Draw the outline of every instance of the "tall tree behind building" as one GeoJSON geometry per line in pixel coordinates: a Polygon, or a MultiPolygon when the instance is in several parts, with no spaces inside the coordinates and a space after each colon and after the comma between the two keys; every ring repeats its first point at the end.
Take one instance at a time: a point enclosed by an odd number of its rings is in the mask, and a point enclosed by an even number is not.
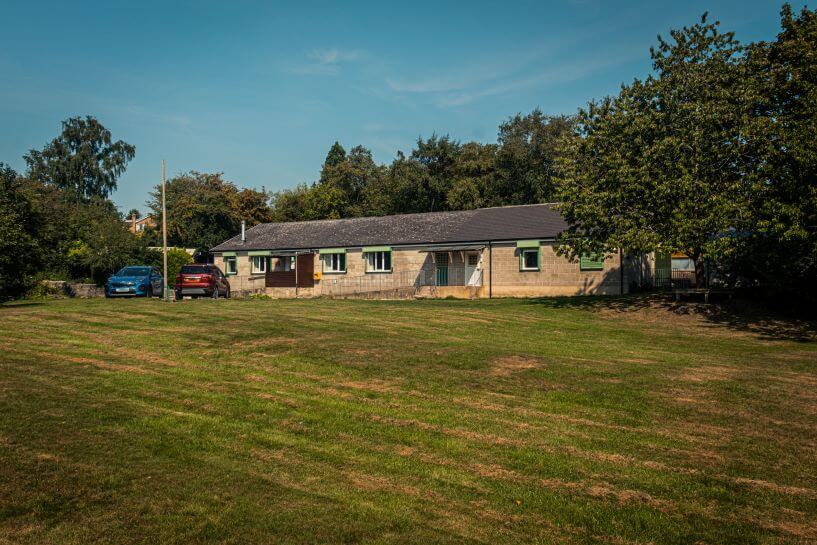
{"type": "Polygon", "coordinates": [[[125,170],[128,163],[135,155],[135,147],[121,140],[113,141],[110,131],[93,117],[88,116],[84,118],[74,117],[62,122],[62,133],[41,150],[31,150],[24,158],[28,166],[27,176],[35,181],[51,185],[64,190],[79,200],[86,200],[94,198],[107,198],[117,187],[117,179],[125,170]]]}
{"type": "MultiPolygon", "coordinates": [[[[237,234],[242,220],[247,222],[248,227],[274,219],[268,203],[269,196],[266,192],[249,189],[238,190],[234,183],[224,180],[222,173],[201,173],[192,171],[172,178],[166,182],[166,196],[168,243],[173,246],[178,246],[207,251],[213,246],[237,234]]],[[[161,213],[161,186],[157,185],[151,195],[151,199],[147,204],[158,218],[161,213]]]]}

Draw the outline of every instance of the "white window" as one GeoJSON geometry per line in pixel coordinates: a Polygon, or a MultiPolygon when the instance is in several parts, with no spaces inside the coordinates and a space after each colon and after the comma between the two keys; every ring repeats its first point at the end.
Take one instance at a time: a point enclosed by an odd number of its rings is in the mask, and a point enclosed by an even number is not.
{"type": "Polygon", "coordinates": [[[686,257],[671,257],[671,270],[691,271],[695,271],[695,265],[694,261],[690,258],[686,257]]]}
{"type": "Polygon", "coordinates": [[[323,271],[327,273],[346,273],[346,255],[342,253],[334,253],[332,254],[327,254],[322,256],[323,262],[323,271]]]}
{"type": "Polygon", "coordinates": [[[367,258],[367,272],[391,272],[391,251],[377,251],[375,252],[369,252],[366,254],[367,258]]]}
{"type": "Polygon", "coordinates": [[[525,271],[539,271],[539,249],[526,249],[521,251],[520,260],[520,270],[525,271]]]}
{"type": "Polygon", "coordinates": [[[237,262],[236,257],[225,257],[224,260],[225,266],[225,270],[227,275],[233,275],[237,274],[237,262]]]}
{"type": "Polygon", "coordinates": [[[283,257],[279,257],[275,259],[274,271],[279,272],[288,272],[293,270],[294,266],[295,256],[285,256],[283,257]]]}
{"type": "Polygon", "coordinates": [[[267,269],[267,258],[264,256],[250,256],[251,264],[251,274],[259,274],[266,273],[267,269]]]}

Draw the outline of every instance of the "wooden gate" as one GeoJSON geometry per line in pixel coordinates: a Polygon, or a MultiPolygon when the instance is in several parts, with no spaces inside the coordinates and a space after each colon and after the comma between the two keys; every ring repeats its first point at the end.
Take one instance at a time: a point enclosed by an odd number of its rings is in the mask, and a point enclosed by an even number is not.
{"type": "Polygon", "coordinates": [[[286,259],[285,264],[281,267],[276,266],[275,270],[268,270],[266,274],[265,283],[266,287],[314,287],[314,281],[313,275],[314,271],[314,254],[299,254],[294,262],[289,261],[294,258],[290,255],[284,256],[273,256],[277,259],[281,260],[286,259]],[[294,263],[294,269],[291,267],[294,263]]]}

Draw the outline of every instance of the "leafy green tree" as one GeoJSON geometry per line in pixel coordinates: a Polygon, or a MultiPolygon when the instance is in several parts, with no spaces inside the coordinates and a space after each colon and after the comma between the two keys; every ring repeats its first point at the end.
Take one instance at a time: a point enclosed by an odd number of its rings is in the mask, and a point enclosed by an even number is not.
{"type": "Polygon", "coordinates": [[[0,162],[0,295],[17,295],[29,287],[41,261],[41,254],[36,236],[38,227],[35,205],[35,197],[25,181],[21,178],[9,167],[0,162]]]}
{"type": "MultiPolygon", "coordinates": [[[[170,179],[166,184],[167,231],[168,245],[192,248],[206,251],[236,234],[240,227],[240,220],[235,212],[234,203],[236,188],[232,183],[225,181],[220,173],[215,174],[201,173],[193,171],[170,179]]],[[[157,217],[161,217],[161,186],[157,185],[151,195],[152,199],[147,203],[157,217]]]]}
{"type": "Polygon", "coordinates": [[[130,232],[113,207],[105,203],[76,205],[71,211],[69,233],[73,232],[76,236],[69,244],[66,252],[67,260],[74,278],[88,277],[98,284],[104,282],[109,275],[124,266],[143,263],[146,249],[144,241],[130,232]]]}
{"type": "Polygon", "coordinates": [[[286,189],[276,192],[271,195],[271,207],[272,221],[280,222],[297,221],[301,221],[307,218],[307,210],[311,189],[306,183],[298,185],[291,189],[286,189]]]}
{"type": "Polygon", "coordinates": [[[40,151],[32,150],[24,157],[29,169],[28,176],[36,181],[66,190],[77,199],[105,198],[116,189],[118,177],[124,172],[129,161],[134,157],[135,147],[121,140],[112,141],[111,133],[93,117],[88,116],[84,118],[75,117],[62,122],[62,133],[40,151]]]}
{"type": "Polygon", "coordinates": [[[412,157],[407,158],[402,152],[398,152],[396,158],[388,168],[384,168],[377,182],[369,185],[366,190],[364,198],[366,203],[365,207],[370,215],[386,215],[404,213],[426,212],[432,209],[432,196],[429,190],[431,182],[427,167],[412,157]]]}
{"type": "Polygon", "coordinates": [[[337,140],[330,149],[325,160],[324,164],[324,168],[337,166],[338,165],[346,160],[346,152],[344,148],[343,148],[337,140]]]}
{"type": "MultiPolygon", "coordinates": [[[[242,220],[250,227],[261,222],[271,221],[274,217],[269,205],[270,195],[263,190],[243,189],[239,191],[234,183],[224,180],[221,173],[210,174],[192,171],[172,178],[166,184],[167,232],[169,245],[191,248],[206,252],[212,247],[237,234],[242,220]]],[[[157,217],[161,217],[161,186],[157,185],[151,195],[148,205],[157,217]]],[[[152,240],[152,234],[148,233],[146,240],[152,240]]]]}
{"type": "Polygon", "coordinates": [[[272,221],[272,211],[269,205],[270,195],[263,189],[260,191],[249,188],[245,188],[238,191],[234,194],[232,207],[239,220],[244,220],[249,228],[257,224],[272,221]]]}
{"type": "Polygon", "coordinates": [[[411,157],[426,168],[428,173],[427,193],[428,211],[447,210],[448,194],[454,181],[454,168],[461,149],[460,142],[453,140],[447,135],[440,137],[435,134],[426,140],[418,139],[416,149],[412,151],[411,157]]]}
{"type": "Polygon", "coordinates": [[[565,235],[563,251],[574,257],[585,251],[609,252],[619,248],[644,252],[684,251],[695,260],[699,281],[703,281],[703,259],[716,257],[727,240],[725,234],[744,231],[753,225],[750,215],[751,191],[746,173],[745,119],[747,114],[745,65],[742,61],[742,48],[731,33],[719,32],[718,23],[708,24],[704,15],[700,23],[671,32],[671,42],[660,38],[658,47],[651,50],[655,76],[623,86],[618,96],[591,103],[577,115],[577,131],[566,140],[557,161],[557,190],[563,216],[572,225],[565,235]]]}
{"type": "Polygon", "coordinates": [[[454,210],[461,210],[472,209],[504,203],[498,200],[495,189],[496,173],[496,161],[498,146],[489,144],[485,145],[474,142],[470,142],[461,146],[452,169],[452,183],[447,195],[447,208],[454,210]]]}
{"type": "Polygon", "coordinates": [[[817,276],[817,149],[813,143],[817,131],[817,11],[804,9],[797,16],[788,4],[781,9],[781,30],[775,41],[755,43],[749,47],[748,64],[752,85],[748,94],[754,106],[746,139],[753,145],[748,155],[754,159],[753,168],[749,174],[753,182],[751,212],[756,219],[755,226],[735,241],[738,247],[726,255],[723,269],[733,275],[735,280],[746,285],[757,285],[771,290],[772,295],[783,291],[797,294],[797,301],[817,303],[817,287],[814,281],[817,276]]]}
{"type": "Polygon", "coordinates": [[[126,220],[135,217],[137,220],[141,218],[141,214],[139,210],[134,208],[129,211],[125,217],[126,220]]]}
{"type": "Polygon", "coordinates": [[[569,116],[546,116],[538,109],[534,109],[530,114],[524,115],[518,114],[499,126],[498,148],[496,161],[497,174],[493,191],[495,195],[492,202],[498,205],[517,204],[528,204],[553,201],[555,197],[555,166],[558,153],[558,144],[561,138],[571,133],[573,121],[569,116]]]}
{"type": "MultiPolygon", "coordinates": [[[[170,288],[175,287],[176,278],[183,266],[193,262],[193,257],[183,249],[179,248],[169,248],[167,254],[167,283],[170,288]]],[[[153,266],[159,271],[163,271],[163,255],[161,251],[155,250],[147,250],[144,260],[144,264],[153,266]]]]}
{"type": "Polygon", "coordinates": [[[384,169],[374,163],[370,150],[360,146],[353,147],[343,160],[338,160],[340,156],[333,147],[322,170],[320,180],[312,189],[312,204],[314,219],[352,217],[368,215],[365,199],[369,187],[379,185],[384,169]]]}

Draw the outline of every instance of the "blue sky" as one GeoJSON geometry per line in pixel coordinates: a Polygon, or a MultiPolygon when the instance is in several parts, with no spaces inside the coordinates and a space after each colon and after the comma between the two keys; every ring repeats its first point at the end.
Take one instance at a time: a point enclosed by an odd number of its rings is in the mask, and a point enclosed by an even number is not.
{"type": "Polygon", "coordinates": [[[44,145],[59,132],[61,120],[74,115],[94,115],[118,137],[136,146],[137,152],[112,199],[125,211],[134,206],[144,211],[148,190],[160,180],[162,158],[167,160],[169,175],[189,170],[220,171],[239,185],[276,190],[316,179],[329,147],[337,139],[348,149],[359,143],[371,149],[377,162],[390,162],[397,150],[410,151],[418,136],[447,133],[461,140],[495,141],[498,124],[513,114],[538,107],[548,114],[571,113],[591,99],[615,93],[621,83],[650,72],[649,49],[658,34],[696,21],[705,10],[744,41],[773,38],[778,31],[780,2],[772,1],[675,1],[611,2],[595,0],[556,2],[291,2],[45,2],[3,2],[0,47],[0,160],[23,172],[22,154],[44,145]]]}

